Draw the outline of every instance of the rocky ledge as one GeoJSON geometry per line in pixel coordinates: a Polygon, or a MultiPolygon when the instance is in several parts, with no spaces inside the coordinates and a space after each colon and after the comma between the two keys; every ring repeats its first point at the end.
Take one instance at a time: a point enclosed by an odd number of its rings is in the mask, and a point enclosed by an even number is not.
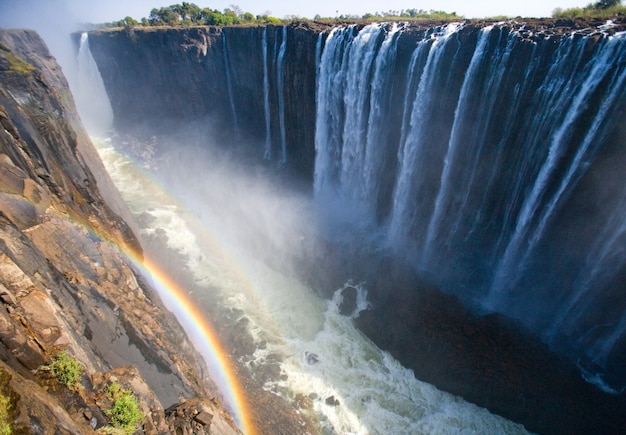
{"type": "Polygon", "coordinates": [[[203,362],[177,321],[163,306],[152,288],[145,282],[123,252],[132,252],[140,258],[141,250],[130,226],[119,216],[127,214],[80,123],[68,86],[58,66],[37,34],[32,31],[0,31],[0,401],[5,418],[0,424],[20,433],[93,433],[102,427],[113,425],[110,408],[114,405],[104,392],[114,382],[131,392],[138,402],[143,418],[140,433],[240,433],[229,413],[225,411],[210,379],[198,375],[206,372],[203,362]],[[85,369],[71,387],[50,369],[50,362],[63,351],[85,369]]]}

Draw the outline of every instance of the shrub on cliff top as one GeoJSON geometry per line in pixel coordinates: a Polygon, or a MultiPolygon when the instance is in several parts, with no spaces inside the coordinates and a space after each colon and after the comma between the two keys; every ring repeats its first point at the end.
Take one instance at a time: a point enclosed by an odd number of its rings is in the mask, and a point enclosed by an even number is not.
{"type": "Polygon", "coordinates": [[[572,19],[579,18],[589,18],[610,19],[626,15],[626,7],[621,5],[621,0],[601,0],[594,3],[589,4],[585,7],[571,8],[566,9],[558,8],[554,10],[552,16],[556,18],[572,19]]]}

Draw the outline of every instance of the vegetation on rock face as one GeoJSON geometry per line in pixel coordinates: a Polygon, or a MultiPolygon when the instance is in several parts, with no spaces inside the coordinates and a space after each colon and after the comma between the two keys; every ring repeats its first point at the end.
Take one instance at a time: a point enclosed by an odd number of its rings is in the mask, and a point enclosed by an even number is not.
{"type": "Polygon", "coordinates": [[[84,366],[72,356],[65,351],[61,351],[56,355],[51,364],[47,367],[58,381],[66,385],[69,389],[73,390],[77,389],[84,370],[84,366]]]}
{"type": "Polygon", "coordinates": [[[127,434],[131,434],[135,431],[137,424],[143,420],[144,416],[139,407],[139,403],[136,397],[133,395],[131,390],[123,389],[118,383],[114,382],[107,387],[106,392],[107,396],[113,403],[113,407],[105,412],[111,419],[112,428],[104,428],[104,433],[114,434],[118,433],[127,434]]]}
{"type": "Polygon", "coordinates": [[[0,57],[6,59],[6,62],[8,62],[8,71],[11,72],[23,75],[27,75],[34,71],[35,67],[18,56],[12,53],[4,44],[0,43],[0,57]]]}
{"type": "Polygon", "coordinates": [[[622,0],[600,0],[596,2],[589,4],[585,7],[581,8],[570,8],[566,9],[558,8],[554,10],[553,15],[554,18],[563,18],[567,19],[580,18],[592,18],[609,19],[621,17],[622,18],[626,16],[626,6],[621,6],[622,0]]]}
{"type": "Polygon", "coordinates": [[[14,391],[9,387],[10,375],[4,371],[0,369],[0,435],[9,435],[13,433],[13,422],[15,417],[17,401],[18,397],[14,391]]]}

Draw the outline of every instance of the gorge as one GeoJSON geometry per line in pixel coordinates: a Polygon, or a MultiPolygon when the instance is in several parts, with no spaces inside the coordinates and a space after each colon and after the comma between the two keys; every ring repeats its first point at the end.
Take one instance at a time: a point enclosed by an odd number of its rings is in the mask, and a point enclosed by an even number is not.
{"type": "MultiPolygon", "coordinates": [[[[117,132],[139,138],[177,136],[195,142],[197,132],[234,148],[242,146],[247,157],[309,189],[329,228],[325,236],[331,252],[326,259],[301,262],[294,268],[313,289],[328,298],[349,279],[365,282],[371,307],[354,320],[372,339],[428,381],[411,359],[419,352],[409,340],[398,339],[413,320],[401,317],[401,305],[433,285],[462,301],[479,318],[474,324],[497,322],[502,314],[575,363],[586,379],[620,396],[626,383],[624,367],[626,323],[624,225],[625,194],[620,175],[624,167],[624,108],[626,46],[620,24],[537,21],[526,23],[459,23],[425,26],[382,24],[329,28],[311,23],[247,28],[132,29],[90,32],[89,42],[111,103],[117,132]],[[383,270],[396,280],[385,280],[383,270]]],[[[497,397],[474,397],[466,391],[463,397],[500,411],[497,397]]],[[[164,139],[159,151],[171,157],[172,151],[164,139]]],[[[517,392],[538,407],[532,392],[517,392]]],[[[552,431],[554,425],[529,427],[533,430],[552,431]]],[[[501,414],[519,419],[530,418],[517,415],[509,410],[501,414]]],[[[463,387],[447,388],[460,395],[463,387]]]]}
{"type": "Polygon", "coordinates": [[[0,135],[2,223],[2,370],[22,387],[21,425],[54,424],[55,417],[65,433],[85,433],[106,421],[95,388],[118,378],[133,385],[149,408],[144,434],[202,429],[206,433],[583,433],[618,433],[626,424],[626,301],[624,297],[626,192],[623,184],[626,45],[622,22],[545,20],[518,22],[402,23],[332,26],[311,22],[256,27],[126,28],[73,34],[79,73],[73,96],[95,149],[82,128],[62,74],[37,36],[29,31],[0,32],[0,135]],[[59,347],[69,346],[88,367],[89,381],[69,413],[46,411],[26,399],[30,379],[40,379],[38,367],[59,347]],[[35,312],[44,306],[46,315],[38,321],[35,312]]]}

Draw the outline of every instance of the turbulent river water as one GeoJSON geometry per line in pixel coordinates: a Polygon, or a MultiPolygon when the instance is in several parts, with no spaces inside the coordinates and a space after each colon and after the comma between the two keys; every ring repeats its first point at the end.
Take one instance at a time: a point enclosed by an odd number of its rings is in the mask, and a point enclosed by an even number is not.
{"type": "Polygon", "coordinates": [[[358,294],[356,307],[352,313],[341,315],[342,288],[336,289],[333,299],[323,300],[297,278],[297,274],[289,272],[290,244],[308,250],[315,235],[303,218],[315,205],[306,198],[278,190],[261,174],[235,167],[230,161],[213,156],[169,156],[166,167],[184,168],[183,174],[173,175],[166,170],[148,170],[115,148],[109,139],[93,138],[107,170],[136,218],[142,223],[142,237],[159,234],[185,263],[196,284],[193,297],[198,303],[212,310],[236,311],[248,320],[248,333],[254,338],[255,352],[240,358],[252,371],[278,360],[281,376],[266,380],[264,387],[292,401],[298,394],[311,398],[312,408],[322,433],[361,434],[407,433],[526,433],[523,427],[418,380],[388,354],[380,350],[354,327],[352,318],[367,307],[367,291],[364,285],[354,284],[358,294]],[[194,172],[201,165],[206,165],[204,171],[194,172]]]}

